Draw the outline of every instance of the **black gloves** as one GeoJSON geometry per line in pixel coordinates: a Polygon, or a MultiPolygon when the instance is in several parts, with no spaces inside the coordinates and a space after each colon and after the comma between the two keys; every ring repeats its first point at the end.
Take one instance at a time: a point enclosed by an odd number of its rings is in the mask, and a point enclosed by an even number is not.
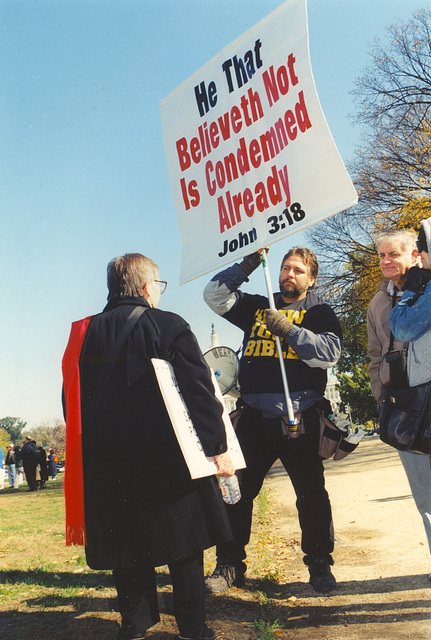
{"type": "Polygon", "coordinates": [[[285,338],[294,325],[287,318],[284,314],[275,310],[269,309],[265,311],[265,323],[268,330],[274,335],[285,338]]]}
{"type": "Polygon", "coordinates": [[[254,252],[243,259],[239,264],[240,266],[246,274],[248,276],[257,268],[259,267],[262,261],[262,254],[258,252],[254,252]]]}
{"type": "Polygon", "coordinates": [[[431,279],[431,270],[421,268],[417,266],[414,266],[409,269],[405,283],[402,288],[403,291],[407,291],[406,290],[418,293],[422,292],[426,285],[431,279]]]}

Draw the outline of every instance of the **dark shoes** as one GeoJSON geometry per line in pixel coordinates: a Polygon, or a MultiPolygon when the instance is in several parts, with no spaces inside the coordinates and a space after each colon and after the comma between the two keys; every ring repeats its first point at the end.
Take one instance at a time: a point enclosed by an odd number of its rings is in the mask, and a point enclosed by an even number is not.
{"type": "Polygon", "coordinates": [[[135,633],[132,629],[128,629],[124,627],[121,627],[118,634],[118,640],[145,640],[146,636],[145,631],[143,634],[135,633]]]}
{"type": "MultiPolygon", "coordinates": [[[[216,634],[213,629],[211,629],[205,624],[199,636],[182,636],[181,633],[178,637],[179,640],[215,640],[216,634]]],[[[119,632],[118,636],[118,640],[144,640],[147,638],[146,634],[140,635],[133,634],[133,632],[126,629],[122,627],[119,632]]]]}
{"type": "Polygon", "coordinates": [[[336,588],[336,580],[331,571],[330,564],[326,559],[311,558],[307,558],[303,560],[308,566],[310,577],[309,581],[315,591],[321,593],[329,592],[336,588]]]}
{"type": "MultiPolygon", "coordinates": [[[[218,563],[212,575],[206,578],[206,591],[210,593],[221,593],[227,591],[232,585],[241,588],[245,586],[245,571],[243,567],[239,568],[229,565],[218,563]]],[[[323,593],[331,591],[335,589],[337,585],[336,580],[331,571],[330,564],[333,564],[332,558],[314,558],[306,555],[303,562],[308,566],[310,577],[310,583],[316,592],[323,593]]]]}
{"type": "Polygon", "coordinates": [[[214,640],[216,636],[216,634],[214,630],[206,626],[208,625],[204,625],[204,627],[200,635],[196,637],[188,636],[184,636],[180,635],[178,636],[179,640],[214,640]]]}
{"type": "Polygon", "coordinates": [[[241,587],[245,587],[245,572],[243,568],[237,568],[231,565],[217,564],[217,565],[212,575],[206,578],[206,590],[210,593],[220,593],[228,590],[232,586],[241,587]]]}

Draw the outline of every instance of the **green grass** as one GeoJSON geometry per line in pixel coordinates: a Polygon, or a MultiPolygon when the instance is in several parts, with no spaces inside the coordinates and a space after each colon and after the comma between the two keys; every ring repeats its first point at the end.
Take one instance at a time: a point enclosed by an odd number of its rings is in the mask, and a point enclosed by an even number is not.
{"type": "Polygon", "coordinates": [[[0,493],[0,610],[7,610],[14,606],[22,610],[25,603],[33,609],[39,607],[36,597],[41,599],[43,609],[49,606],[61,606],[61,602],[83,598],[83,590],[105,588],[112,592],[112,580],[108,572],[94,572],[87,568],[83,547],[66,547],[65,540],[63,485],[62,480],[47,482],[47,488],[36,493],[29,493],[25,484],[17,491],[7,489],[0,493]]]}
{"type": "Polygon", "coordinates": [[[28,492],[25,483],[18,491],[9,489],[0,492],[0,613],[2,620],[0,627],[0,640],[21,640],[25,638],[59,640],[101,640],[107,638],[115,638],[119,617],[115,610],[115,590],[110,572],[93,572],[85,564],[85,555],[83,547],[66,547],[63,487],[63,476],[56,481],[48,481],[46,489],[34,493],[28,492]]]}
{"type": "MultiPolygon", "coordinates": [[[[25,484],[17,491],[7,489],[0,492],[0,614],[2,621],[0,628],[0,640],[22,640],[26,638],[37,640],[106,640],[115,639],[120,618],[116,608],[116,597],[111,572],[93,571],[87,567],[83,547],[65,547],[63,477],[56,482],[48,481],[46,489],[35,493],[28,492],[25,484]]],[[[285,608],[274,601],[273,596],[278,587],[273,555],[274,545],[270,535],[271,509],[270,496],[264,488],[256,502],[252,541],[247,549],[252,573],[247,590],[234,589],[229,592],[228,606],[214,595],[207,600],[208,620],[214,620],[222,635],[230,640],[271,640],[276,637],[285,608]]],[[[177,631],[172,611],[172,591],[166,566],[158,570],[159,601],[162,608],[162,622],[154,632],[154,640],[171,640],[176,637],[177,631]]],[[[210,572],[214,565],[214,548],[205,554],[205,572],[210,572]]]]}
{"type": "Polygon", "coordinates": [[[267,491],[264,485],[262,488],[256,501],[257,513],[257,519],[260,525],[257,531],[258,541],[262,550],[261,552],[259,565],[260,581],[260,587],[258,592],[259,602],[259,616],[254,621],[253,626],[258,630],[259,636],[259,640],[272,640],[278,636],[275,633],[284,627],[278,623],[279,608],[271,597],[271,595],[278,584],[278,574],[270,569],[269,566],[273,561],[270,530],[269,526],[270,518],[270,499],[267,491]]]}
{"type": "Polygon", "coordinates": [[[274,633],[284,628],[278,624],[278,620],[272,621],[260,618],[255,621],[253,625],[258,631],[260,640],[272,640],[278,636],[274,633]]]}
{"type": "Polygon", "coordinates": [[[263,486],[257,498],[257,504],[259,523],[263,525],[267,525],[268,521],[270,506],[270,502],[267,490],[266,490],[265,486],[263,486]]]}

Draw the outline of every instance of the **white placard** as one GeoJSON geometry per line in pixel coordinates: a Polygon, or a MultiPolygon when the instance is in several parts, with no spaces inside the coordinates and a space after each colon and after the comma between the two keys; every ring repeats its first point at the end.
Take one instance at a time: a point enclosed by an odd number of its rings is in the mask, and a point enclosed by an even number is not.
{"type": "MultiPolygon", "coordinates": [[[[195,429],[183,397],[179,388],[172,366],[166,360],[153,358],[152,361],[161,392],[174,430],[184,457],[189,469],[192,479],[203,477],[216,474],[217,465],[213,457],[207,457],[204,452],[198,435],[195,429]]],[[[237,438],[229,417],[220,389],[212,371],[212,379],[217,398],[222,402],[224,409],[222,417],[225,425],[227,438],[228,452],[235,468],[240,469],[245,467],[245,461],[237,438]]]]}
{"type": "Polygon", "coordinates": [[[165,150],[182,242],[181,284],[223,267],[258,249],[274,243],[357,203],[357,194],[330,133],[318,99],[310,64],[306,4],[305,0],[289,0],[222,51],[160,103],[165,150]]]}

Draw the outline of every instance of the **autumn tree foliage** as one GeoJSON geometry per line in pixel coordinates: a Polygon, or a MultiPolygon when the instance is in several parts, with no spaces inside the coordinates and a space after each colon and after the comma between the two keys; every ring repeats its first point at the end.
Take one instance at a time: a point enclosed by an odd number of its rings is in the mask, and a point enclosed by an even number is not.
{"type": "Polygon", "coordinates": [[[0,428],[0,448],[4,451],[2,452],[6,455],[7,451],[7,447],[10,443],[11,438],[6,430],[2,428],[0,428]]]}
{"type": "Polygon", "coordinates": [[[22,433],[28,423],[17,417],[8,416],[0,419],[0,429],[4,430],[8,435],[9,443],[13,443],[15,445],[20,445],[24,437],[22,433]]]}
{"type": "Polygon", "coordinates": [[[431,34],[430,28],[431,11],[423,9],[406,22],[399,21],[388,27],[385,42],[375,39],[370,52],[371,61],[361,77],[356,80],[354,93],[357,111],[353,117],[362,129],[362,143],[351,163],[349,169],[359,195],[358,205],[323,222],[310,232],[310,239],[318,255],[324,274],[325,289],[329,289],[332,301],[341,310],[347,312],[366,307],[374,294],[380,273],[375,246],[375,238],[388,229],[399,228],[415,229],[421,219],[431,216],[431,34]]]}
{"type": "MultiPolygon", "coordinates": [[[[361,378],[361,384],[367,384],[362,374],[366,369],[366,310],[381,278],[375,243],[376,238],[389,229],[400,228],[416,230],[420,220],[431,216],[431,10],[420,10],[407,21],[398,21],[388,27],[386,37],[373,42],[370,51],[370,62],[356,82],[354,91],[356,112],[352,117],[361,129],[361,144],[350,164],[349,170],[359,195],[359,201],[356,206],[324,221],[309,232],[310,242],[317,254],[323,275],[320,280],[333,305],[339,312],[345,332],[345,351],[353,355],[344,355],[339,367],[339,373],[348,373],[356,390],[356,379],[361,378]]],[[[348,394],[345,388],[339,390],[347,403],[348,394]]],[[[344,375],[342,382],[344,387],[350,383],[344,375]]]]}
{"type": "Polygon", "coordinates": [[[60,420],[56,420],[51,423],[49,422],[44,422],[39,426],[32,429],[28,432],[35,441],[40,441],[45,448],[54,448],[60,458],[64,458],[65,452],[66,428],[65,424],[60,420]]]}

